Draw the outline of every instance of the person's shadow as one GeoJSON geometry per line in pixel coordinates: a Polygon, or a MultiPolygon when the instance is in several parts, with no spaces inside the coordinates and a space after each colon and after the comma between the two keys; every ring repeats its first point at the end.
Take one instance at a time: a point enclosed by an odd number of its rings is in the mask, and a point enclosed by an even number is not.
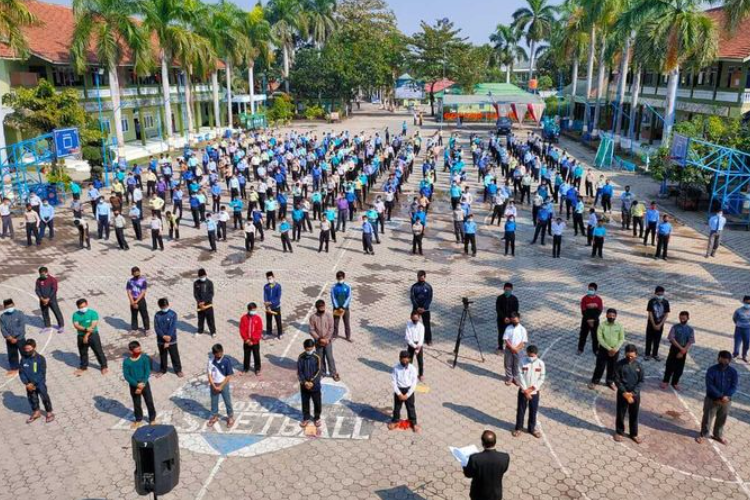
{"type": "Polygon", "coordinates": [[[70,352],[65,352],[60,350],[56,350],[51,353],[52,358],[63,363],[72,368],[79,368],[80,360],[78,355],[74,353],[70,352]]]}
{"type": "Polygon", "coordinates": [[[514,430],[515,426],[510,422],[503,421],[494,417],[475,408],[469,406],[446,402],[443,406],[457,413],[478,423],[491,426],[508,431],[514,430]]]}
{"type": "Polygon", "coordinates": [[[100,396],[94,396],[94,407],[100,412],[112,415],[120,419],[133,419],[133,413],[131,409],[127,408],[124,404],[117,400],[100,396]]]}
{"type": "Polygon", "coordinates": [[[360,357],[356,359],[361,363],[377,371],[380,371],[386,373],[392,373],[392,367],[380,361],[368,359],[363,357],[360,357]]]}
{"type": "Polygon", "coordinates": [[[116,330],[127,331],[131,331],[131,325],[126,321],[120,318],[110,316],[104,317],[104,321],[107,325],[116,330]]]}
{"type": "Polygon", "coordinates": [[[16,413],[27,415],[30,411],[30,407],[27,398],[17,395],[10,391],[5,391],[2,396],[3,404],[7,409],[16,413]]]}

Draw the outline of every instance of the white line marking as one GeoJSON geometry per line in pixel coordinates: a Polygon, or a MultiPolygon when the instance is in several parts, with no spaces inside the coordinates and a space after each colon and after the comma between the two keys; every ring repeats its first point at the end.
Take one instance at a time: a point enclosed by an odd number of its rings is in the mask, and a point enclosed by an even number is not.
{"type": "MultiPolygon", "coordinates": [[[[301,331],[299,328],[295,328],[296,331],[281,355],[281,358],[285,358],[288,354],[291,347],[294,343],[299,335],[301,331]]],[[[321,288],[318,294],[315,299],[316,302],[322,295],[325,291],[328,286],[329,282],[326,282],[321,288]]],[[[314,310],[314,306],[310,308],[302,321],[303,324],[306,324],[314,310]]]]}
{"type": "Polygon", "coordinates": [[[218,472],[223,462],[225,461],[226,457],[222,456],[217,459],[217,461],[203,485],[201,489],[196,497],[196,500],[202,500],[206,494],[209,486],[218,472]]]}
{"type": "MultiPolygon", "coordinates": [[[[357,238],[346,238],[347,242],[342,249],[337,259],[331,269],[331,271],[335,271],[337,268],[342,258],[348,249],[351,244],[351,242],[355,240],[357,238]]],[[[345,232],[342,232],[342,238],[345,232]]]]}

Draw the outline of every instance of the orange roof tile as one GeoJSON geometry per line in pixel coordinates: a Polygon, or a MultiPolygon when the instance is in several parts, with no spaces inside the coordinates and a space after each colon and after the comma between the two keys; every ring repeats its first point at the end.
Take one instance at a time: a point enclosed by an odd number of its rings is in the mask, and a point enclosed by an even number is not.
{"type": "Polygon", "coordinates": [[[719,48],[718,59],[735,59],[744,60],[750,57],[750,18],[744,19],[731,35],[725,25],[726,16],[723,7],[716,8],[707,10],[706,14],[713,20],[720,35],[719,40],[719,48]]]}

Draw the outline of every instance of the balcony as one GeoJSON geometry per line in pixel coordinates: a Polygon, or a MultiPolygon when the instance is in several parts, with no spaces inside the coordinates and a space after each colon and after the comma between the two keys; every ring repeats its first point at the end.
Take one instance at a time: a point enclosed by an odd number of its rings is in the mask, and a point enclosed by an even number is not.
{"type": "MultiPolygon", "coordinates": [[[[733,104],[746,104],[750,103],[750,89],[739,89],[725,88],[714,91],[706,88],[678,88],[677,95],[679,99],[683,100],[688,99],[692,100],[718,102],[733,104]]],[[[643,86],[640,94],[645,97],[653,97],[651,96],[665,97],[667,92],[667,87],[664,85],[658,88],[651,86],[643,86]]],[[[626,95],[630,95],[630,90],[629,88],[626,95]]]]}

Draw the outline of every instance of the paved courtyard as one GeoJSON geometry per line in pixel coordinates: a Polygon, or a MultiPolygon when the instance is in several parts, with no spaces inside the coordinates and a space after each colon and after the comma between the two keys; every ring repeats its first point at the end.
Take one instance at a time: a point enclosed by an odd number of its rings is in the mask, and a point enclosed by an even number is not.
{"type": "MultiPolygon", "coordinates": [[[[114,242],[92,241],[92,251],[78,250],[72,226],[60,228],[55,244],[29,249],[16,242],[1,241],[0,298],[12,297],[31,320],[30,334],[48,360],[48,383],[58,419],[54,423],[25,425],[28,409],[24,388],[17,378],[0,380],[1,499],[135,499],[130,439],[131,403],[120,365],[129,336],[129,310],[124,288],[131,266],[138,265],[149,282],[149,309],[155,313],[157,297],[169,297],[180,319],[179,344],[186,378],[168,375],[151,381],[160,422],[178,427],[181,447],[181,481],[168,499],[449,499],[468,498],[469,483],[447,447],[477,444],[484,428],[498,432],[498,448],[512,455],[505,483],[506,498],[659,499],[750,499],[750,370],[740,362],[740,387],[727,426],[728,446],[694,443],[701,414],[705,371],[720,349],[732,349],[732,314],[744,294],[750,293],[748,260],[724,248],[716,259],[704,260],[705,236],[678,220],[667,263],[653,260],[653,249],[619,231],[619,219],[609,225],[603,260],[591,260],[584,239],[565,232],[561,259],[551,259],[551,246],[528,245],[532,232],[529,209],[520,211],[516,258],[502,256],[501,228],[488,226],[487,208],[477,201],[475,212],[480,223],[477,258],[465,257],[450,229],[449,199],[440,161],[438,188],[428,222],[424,256],[412,256],[407,197],[372,256],[362,254],[359,231],[349,229],[328,254],[317,254],[317,232],[304,234],[293,255],[282,253],[278,236],[270,237],[248,258],[239,231],[210,255],[205,234],[184,225],[180,242],[166,242],[166,252],[152,252],[146,240],[121,253],[114,242]],[[647,302],[657,284],[665,286],[673,311],[690,310],[698,341],[688,358],[682,393],[658,389],[665,363],[644,362],[647,379],[641,414],[642,445],[613,442],[614,394],[605,387],[586,389],[595,362],[591,352],[576,356],[580,299],[590,281],[597,281],[605,306],[618,308],[627,339],[643,349],[647,302]],[[319,437],[306,437],[298,426],[299,406],[293,364],[307,335],[306,321],[316,297],[327,298],[337,270],[344,270],[353,289],[353,343],[335,341],[340,383],[325,379],[324,429],[319,437]],[[262,343],[263,375],[236,378],[232,392],[238,419],[233,428],[205,428],[208,400],[204,371],[210,345],[219,340],[231,357],[242,360],[238,323],[248,301],[260,302],[267,270],[273,270],[284,291],[282,307],[286,331],[283,338],[262,343]],[[513,281],[531,342],[538,345],[549,370],[540,405],[541,440],[526,434],[513,439],[517,391],[502,384],[502,358],[496,355],[495,300],[505,281],[513,281]],[[436,292],[432,308],[435,342],[426,352],[426,382],[415,398],[422,434],[385,429],[392,402],[390,372],[397,359],[410,309],[408,291],[421,268],[436,292]],[[37,266],[46,265],[60,281],[61,306],[68,324],[78,297],[87,297],[102,318],[101,336],[112,371],[105,377],[95,370],[74,378],[78,356],[72,327],[62,335],[41,333],[40,311],[33,292],[37,266]],[[215,283],[218,339],[197,335],[192,282],[201,266],[215,283]],[[471,339],[464,342],[457,368],[450,367],[463,296],[473,299],[472,313],[485,361],[471,339]]],[[[397,131],[407,115],[385,115],[372,108],[335,129],[397,131]]],[[[140,339],[147,353],[157,354],[154,336],[140,339]]],[[[461,129],[463,142],[470,130],[461,129]]],[[[3,351],[0,366],[7,367],[3,351]]]]}

